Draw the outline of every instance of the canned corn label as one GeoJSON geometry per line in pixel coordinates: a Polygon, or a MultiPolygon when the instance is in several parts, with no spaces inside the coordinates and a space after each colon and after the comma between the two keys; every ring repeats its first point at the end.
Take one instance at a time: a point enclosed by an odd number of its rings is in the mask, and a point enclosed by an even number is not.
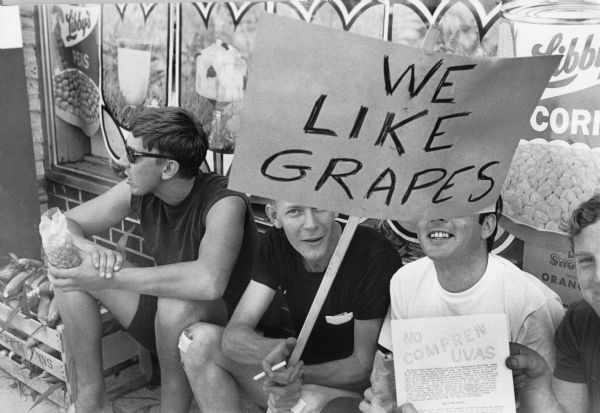
{"type": "Polygon", "coordinates": [[[581,299],[582,297],[576,269],[575,260],[571,252],[567,251],[562,251],[533,245],[529,243],[525,243],[523,261],[523,269],[537,277],[551,289],[557,293],[561,299],[563,305],[567,306],[581,299]]]}
{"type": "Polygon", "coordinates": [[[538,137],[551,140],[562,140],[572,143],[582,142],[593,148],[600,147],[600,3],[576,2],[548,2],[521,6],[509,6],[502,14],[510,27],[511,39],[500,39],[500,41],[512,41],[512,45],[499,47],[507,57],[512,50],[514,56],[537,56],[553,54],[562,54],[563,58],[555,71],[530,119],[531,128],[538,137]]]}

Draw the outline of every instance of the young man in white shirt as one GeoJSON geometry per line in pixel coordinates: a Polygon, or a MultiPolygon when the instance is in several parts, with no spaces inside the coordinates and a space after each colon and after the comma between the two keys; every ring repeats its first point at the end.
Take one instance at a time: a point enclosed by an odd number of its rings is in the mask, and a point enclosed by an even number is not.
{"type": "Polygon", "coordinates": [[[416,318],[479,314],[506,313],[509,324],[510,341],[524,344],[535,349],[550,363],[554,360],[553,334],[564,314],[563,306],[558,296],[534,276],[522,271],[505,259],[490,253],[502,205],[500,198],[494,210],[470,216],[446,219],[420,220],[417,225],[419,241],[426,256],[399,269],[393,277],[390,286],[390,310],[381,331],[371,379],[372,387],[365,392],[366,399],[360,404],[360,411],[374,413],[397,411],[392,357],[391,324],[390,320],[416,318]]]}

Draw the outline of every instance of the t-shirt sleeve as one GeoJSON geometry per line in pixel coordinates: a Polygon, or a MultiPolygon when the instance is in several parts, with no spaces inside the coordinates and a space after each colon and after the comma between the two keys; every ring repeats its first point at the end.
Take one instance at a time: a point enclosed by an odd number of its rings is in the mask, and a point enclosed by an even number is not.
{"type": "Polygon", "coordinates": [[[354,309],[354,315],[355,319],[364,320],[382,318],[386,315],[389,305],[389,286],[391,278],[397,270],[403,265],[400,256],[392,245],[386,245],[381,252],[376,255],[372,260],[366,271],[362,276],[358,291],[357,302],[354,309]]]}
{"type": "Polygon", "coordinates": [[[279,271],[281,271],[281,267],[279,264],[282,260],[282,246],[280,243],[284,241],[276,229],[271,229],[264,234],[261,238],[259,244],[252,268],[251,279],[268,287],[274,290],[278,289],[280,284],[279,277],[279,271]]]}
{"type": "Polygon", "coordinates": [[[586,378],[585,368],[581,355],[581,346],[580,337],[577,332],[577,322],[579,321],[576,312],[576,307],[571,306],[556,332],[555,337],[555,342],[557,354],[556,357],[556,366],[554,372],[554,376],[561,380],[576,383],[586,383],[586,378]]]}
{"type": "Polygon", "coordinates": [[[391,314],[389,308],[386,316],[382,325],[378,339],[377,349],[384,355],[392,353],[393,349],[392,348],[391,325],[391,314]]]}
{"type": "Polygon", "coordinates": [[[523,324],[519,333],[516,341],[538,352],[545,360],[552,371],[555,364],[555,356],[556,354],[554,342],[554,333],[559,320],[560,320],[556,314],[557,311],[564,316],[564,311],[558,302],[553,300],[547,302],[535,311],[528,315],[523,324]]]}

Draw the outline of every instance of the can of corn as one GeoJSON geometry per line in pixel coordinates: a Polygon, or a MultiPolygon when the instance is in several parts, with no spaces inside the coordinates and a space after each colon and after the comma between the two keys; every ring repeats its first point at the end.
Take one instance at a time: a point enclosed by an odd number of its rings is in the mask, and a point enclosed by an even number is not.
{"type": "Polygon", "coordinates": [[[503,4],[499,26],[498,57],[535,56],[553,54],[559,54],[563,56],[530,119],[533,136],[550,140],[561,140],[571,143],[586,143],[590,148],[600,147],[600,1],[596,0],[517,0],[503,4]]]}

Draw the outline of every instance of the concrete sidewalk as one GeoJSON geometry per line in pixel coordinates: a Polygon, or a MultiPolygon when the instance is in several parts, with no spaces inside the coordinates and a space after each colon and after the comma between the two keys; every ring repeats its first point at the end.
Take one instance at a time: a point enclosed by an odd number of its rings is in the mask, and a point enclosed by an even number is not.
{"type": "MultiPolygon", "coordinates": [[[[38,396],[37,394],[4,371],[0,369],[0,412],[5,413],[66,413],[65,409],[46,399],[32,409],[35,402],[34,398],[38,396]]],[[[159,413],[160,390],[158,388],[153,390],[144,387],[116,399],[113,403],[116,413],[159,413]]],[[[190,412],[198,413],[199,409],[194,405],[190,412]]]]}
{"type": "MultiPolygon", "coordinates": [[[[35,402],[34,398],[38,396],[36,393],[1,369],[0,370],[0,413],[67,413],[65,409],[46,399],[32,409],[35,402]]],[[[115,413],[159,413],[160,392],[160,388],[157,387],[151,390],[147,387],[143,387],[135,391],[126,394],[112,401],[115,413]]],[[[245,413],[261,413],[260,409],[246,400],[245,403],[245,413]]],[[[189,413],[200,413],[199,409],[194,401],[189,413]]]]}

